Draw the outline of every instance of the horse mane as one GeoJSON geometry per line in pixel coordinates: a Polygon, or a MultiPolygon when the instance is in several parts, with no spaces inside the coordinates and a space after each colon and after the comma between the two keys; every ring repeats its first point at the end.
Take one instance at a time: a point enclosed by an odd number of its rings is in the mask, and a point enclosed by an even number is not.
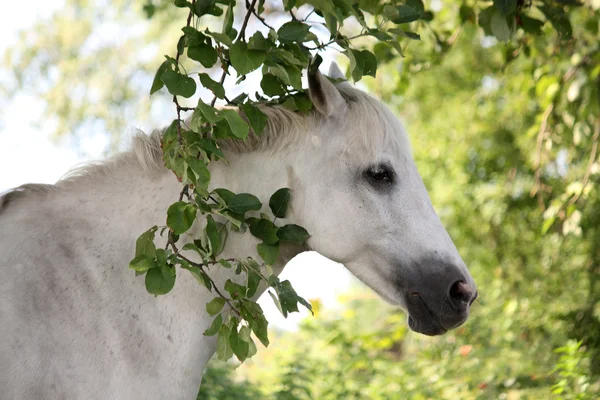
{"type": "MultiPolygon", "coordinates": [[[[155,130],[149,135],[139,130],[133,136],[130,150],[119,153],[103,161],[89,162],[71,169],[55,184],[26,184],[13,189],[0,196],[0,213],[11,204],[31,195],[42,196],[71,184],[95,179],[100,176],[110,176],[111,172],[128,164],[137,165],[151,178],[156,178],[167,172],[162,159],[161,140],[164,130],[155,130]]],[[[349,118],[339,121],[339,129],[349,134],[345,152],[358,145],[359,151],[353,151],[353,155],[366,163],[370,162],[387,147],[410,149],[406,135],[389,134],[398,130],[398,123],[389,110],[373,97],[348,85],[341,84],[338,89],[350,108],[349,118]]],[[[251,131],[245,141],[234,139],[220,140],[219,145],[225,150],[238,154],[259,151],[267,151],[273,153],[284,150],[294,144],[321,122],[323,117],[315,111],[306,114],[286,109],[280,106],[260,106],[261,111],[268,116],[266,127],[260,135],[251,131]]]]}

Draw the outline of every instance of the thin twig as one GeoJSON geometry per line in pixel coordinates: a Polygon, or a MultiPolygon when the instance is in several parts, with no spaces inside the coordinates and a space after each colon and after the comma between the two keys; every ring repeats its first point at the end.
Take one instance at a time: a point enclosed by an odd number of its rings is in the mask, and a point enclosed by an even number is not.
{"type": "MultiPolygon", "coordinates": [[[[209,264],[213,265],[219,263],[219,261],[210,261],[203,264],[195,262],[184,256],[180,254],[179,250],[175,244],[172,241],[170,244],[173,250],[178,257],[187,262],[193,266],[197,267],[203,272],[204,272],[216,294],[225,300],[230,307],[239,317],[243,319],[240,312],[237,309],[231,302],[230,299],[221,293],[214,281],[206,272],[204,268],[208,266],[209,264]]],[[[225,260],[229,262],[237,261],[231,257],[230,259],[225,260]]]]}

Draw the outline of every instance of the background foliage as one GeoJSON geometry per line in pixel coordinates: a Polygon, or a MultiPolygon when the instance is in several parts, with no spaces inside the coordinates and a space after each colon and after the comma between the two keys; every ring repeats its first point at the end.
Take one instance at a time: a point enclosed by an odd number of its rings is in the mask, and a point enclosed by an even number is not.
{"type": "MultiPolygon", "coordinates": [[[[207,370],[199,398],[349,399],[532,398],[594,399],[600,395],[600,238],[597,145],[600,128],[599,2],[560,1],[424,2],[434,19],[415,22],[409,28],[421,36],[421,41],[400,40],[405,57],[371,37],[361,38],[360,45],[375,52],[379,66],[376,78],[364,78],[363,85],[403,117],[411,134],[415,158],[434,204],[478,284],[480,294],[467,325],[440,338],[424,338],[409,332],[403,315],[360,287],[349,292],[337,309],[319,310],[294,333],[277,332],[270,349],[261,349],[251,362],[232,372],[229,364],[215,364],[207,370]]],[[[145,96],[160,56],[176,43],[184,14],[165,1],[115,1],[110,3],[69,1],[66,8],[23,35],[22,43],[4,57],[16,78],[9,91],[36,90],[48,100],[48,112],[68,125],[83,126],[97,120],[116,136],[139,109],[150,109],[145,96]],[[92,46],[95,32],[109,22],[141,27],[126,40],[92,46]]],[[[281,4],[267,2],[266,9],[275,21],[282,12],[281,4]]],[[[347,24],[348,31],[361,28],[359,24],[347,24]]],[[[169,109],[169,99],[155,100],[169,109]]]]}

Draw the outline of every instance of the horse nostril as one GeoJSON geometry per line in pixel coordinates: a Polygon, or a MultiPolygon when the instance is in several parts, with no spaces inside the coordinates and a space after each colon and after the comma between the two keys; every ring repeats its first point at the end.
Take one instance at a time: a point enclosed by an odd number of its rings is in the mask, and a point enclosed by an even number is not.
{"type": "Polygon", "coordinates": [[[470,303],[473,296],[473,291],[465,281],[461,280],[454,282],[450,288],[449,294],[450,298],[454,304],[460,308],[465,308],[470,303]]]}

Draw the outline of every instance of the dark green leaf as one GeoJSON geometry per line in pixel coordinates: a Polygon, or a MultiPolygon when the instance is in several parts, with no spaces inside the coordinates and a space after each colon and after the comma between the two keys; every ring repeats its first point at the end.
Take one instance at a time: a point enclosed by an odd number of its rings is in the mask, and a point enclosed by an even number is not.
{"type": "Polygon", "coordinates": [[[279,244],[271,244],[261,243],[257,245],[257,250],[259,255],[267,265],[274,265],[277,259],[279,251],[279,244]]]}
{"type": "Polygon", "coordinates": [[[223,320],[222,316],[220,313],[213,321],[210,326],[204,333],[205,336],[214,336],[219,330],[222,324],[223,320]]]}
{"type": "Polygon", "coordinates": [[[459,13],[460,19],[463,24],[468,22],[475,23],[476,18],[474,10],[470,7],[464,4],[462,5],[461,5],[459,9],[459,13]]]}
{"type": "Polygon", "coordinates": [[[235,197],[235,193],[223,188],[219,188],[212,191],[215,193],[227,204],[235,197]]]}
{"type": "Polygon", "coordinates": [[[239,114],[237,111],[233,110],[226,109],[220,111],[220,115],[224,116],[231,130],[232,134],[236,137],[240,139],[245,139],[249,132],[249,127],[248,125],[239,114]]]}
{"type": "Polygon", "coordinates": [[[182,96],[188,98],[194,95],[196,90],[196,85],[195,81],[191,78],[179,73],[169,69],[167,69],[161,76],[161,80],[167,87],[167,88],[172,95],[177,95],[182,96]]]}
{"type": "Polygon", "coordinates": [[[392,21],[397,24],[412,22],[420,19],[422,13],[409,6],[405,5],[400,5],[396,7],[398,12],[398,16],[393,18],[392,21]]]}
{"type": "Polygon", "coordinates": [[[170,61],[166,61],[161,64],[156,73],[151,87],[150,94],[151,95],[162,88],[164,84],[162,80],[162,75],[169,69],[170,61]]]}
{"type": "Polygon", "coordinates": [[[189,47],[187,53],[188,57],[193,60],[200,62],[204,67],[209,68],[213,66],[216,62],[218,57],[217,51],[211,46],[205,43],[201,44],[195,45],[189,47]]]}
{"type": "Polygon", "coordinates": [[[512,27],[508,24],[507,20],[511,19],[511,25],[514,25],[514,17],[505,17],[500,11],[496,10],[491,17],[490,26],[491,31],[496,38],[500,41],[508,41],[512,34],[512,27]]]}
{"type": "Polygon", "coordinates": [[[255,134],[260,134],[264,129],[267,123],[268,119],[267,115],[262,112],[258,107],[252,104],[247,103],[240,105],[240,108],[246,117],[252,129],[255,134]]]}
{"type": "Polygon", "coordinates": [[[211,78],[208,74],[204,73],[199,74],[200,81],[203,86],[211,91],[216,96],[221,99],[224,99],[225,95],[225,91],[222,85],[211,78]]]}
{"type": "Polygon", "coordinates": [[[198,267],[196,266],[191,266],[187,265],[187,266],[182,265],[181,267],[184,269],[188,270],[200,284],[204,286],[208,289],[211,290],[212,288],[212,284],[207,274],[198,267]]]}
{"type": "Polygon", "coordinates": [[[230,47],[230,60],[233,67],[238,73],[240,75],[244,75],[260,67],[265,60],[266,56],[266,52],[259,50],[249,50],[245,42],[238,41],[230,47]]]}
{"type": "Polygon", "coordinates": [[[268,333],[267,329],[268,323],[264,316],[261,314],[254,319],[250,321],[250,326],[252,330],[256,336],[266,348],[269,344],[268,333]]]}
{"type": "Polygon", "coordinates": [[[186,162],[195,175],[194,183],[197,189],[201,189],[201,193],[206,193],[210,179],[210,172],[204,162],[193,157],[186,158],[186,162]]]}
{"type": "Polygon", "coordinates": [[[278,36],[280,42],[284,43],[291,42],[303,42],[307,36],[309,32],[310,27],[302,22],[296,21],[291,21],[282,25],[277,32],[278,36]]]}
{"type": "Polygon", "coordinates": [[[513,13],[516,9],[517,5],[517,0],[493,0],[493,3],[496,8],[500,11],[502,15],[506,17],[513,13]]]}
{"type": "Polygon", "coordinates": [[[249,218],[247,221],[249,225],[251,234],[268,244],[272,244],[276,243],[279,239],[277,235],[278,228],[270,220],[264,219],[253,218],[249,218]]]}
{"type": "Polygon", "coordinates": [[[555,28],[559,36],[564,39],[570,39],[572,36],[572,26],[567,14],[565,12],[561,7],[555,7],[543,4],[545,5],[538,6],[538,7],[555,28]]]}
{"type": "Polygon", "coordinates": [[[273,214],[274,215],[279,218],[285,218],[291,196],[291,191],[287,188],[281,188],[274,193],[271,197],[269,201],[269,206],[273,214]]]}
{"type": "Polygon", "coordinates": [[[206,33],[211,36],[218,42],[227,46],[230,47],[234,44],[232,40],[228,35],[220,33],[207,31],[206,33]]]}
{"type": "Polygon", "coordinates": [[[262,204],[259,199],[255,196],[247,193],[242,193],[234,196],[228,203],[228,208],[233,212],[239,214],[244,214],[245,212],[253,210],[254,211],[261,210],[262,204]]]}
{"type": "Polygon", "coordinates": [[[214,220],[211,215],[207,215],[207,223],[205,231],[210,243],[213,257],[217,256],[222,248],[221,235],[214,220]]]}
{"type": "Polygon", "coordinates": [[[363,75],[369,75],[375,77],[377,68],[377,60],[375,56],[370,51],[366,50],[351,50],[351,53],[355,61],[355,65],[352,71],[352,75],[354,80],[356,81],[360,80],[363,75]]]}
{"type": "Polygon", "coordinates": [[[255,272],[251,269],[250,268],[247,272],[247,289],[246,296],[250,298],[255,295],[256,292],[261,281],[261,277],[255,272]]]}
{"type": "Polygon", "coordinates": [[[195,219],[197,210],[195,206],[182,201],[172,204],[167,211],[167,225],[172,229],[175,234],[181,234],[187,231],[192,225],[195,219]]]}
{"type": "Polygon", "coordinates": [[[206,305],[206,311],[207,311],[209,315],[213,316],[221,312],[222,309],[226,302],[225,298],[220,297],[216,297],[208,303],[206,305]]]}
{"type": "MultiPolygon", "coordinates": [[[[200,98],[197,105],[197,109],[199,109],[201,114],[204,118],[205,120],[211,124],[213,124],[221,120],[222,118],[221,116],[217,114],[217,110],[213,107],[204,103],[200,98]]],[[[192,117],[193,121],[194,117],[192,117]]]]}
{"type": "Polygon", "coordinates": [[[244,297],[246,293],[246,287],[243,286],[235,283],[229,279],[226,282],[224,287],[227,292],[229,292],[232,298],[237,299],[241,297],[244,297]]]}
{"type": "Polygon", "coordinates": [[[232,328],[229,339],[229,343],[231,347],[233,352],[242,363],[247,358],[249,350],[249,346],[247,342],[240,338],[239,334],[236,328],[232,328]]]}
{"type": "Polygon", "coordinates": [[[275,76],[267,73],[263,75],[261,82],[261,87],[266,96],[280,96],[286,94],[286,85],[279,79],[275,76]]]}
{"type": "Polygon", "coordinates": [[[247,45],[249,50],[258,50],[267,51],[274,47],[275,44],[269,38],[265,38],[261,32],[257,31],[253,35],[249,40],[247,45]]]}
{"type": "Polygon", "coordinates": [[[163,295],[168,293],[174,287],[176,276],[174,267],[165,265],[157,268],[152,268],[146,273],[145,282],[146,288],[149,293],[156,295],[163,295]]]}
{"type": "Polygon", "coordinates": [[[151,258],[155,258],[156,248],[154,241],[155,234],[157,230],[157,226],[155,226],[145,232],[141,235],[139,237],[136,241],[136,257],[141,255],[145,255],[151,258]]]}
{"type": "Polygon", "coordinates": [[[536,35],[543,35],[542,28],[544,22],[537,19],[531,18],[525,15],[520,15],[521,23],[521,27],[525,32],[536,35]]]}
{"type": "Polygon", "coordinates": [[[157,265],[154,260],[154,258],[147,255],[143,255],[136,256],[129,264],[129,268],[134,270],[138,272],[145,272],[150,269],[156,267],[157,265]]]}
{"type": "Polygon", "coordinates": [[[288,224],[278,229],[277,235],[280,240],[292,242],[296,244],[303,244],[308,237],[311,237],[308,233],[303,227],[293,224],[288,224]]]}

